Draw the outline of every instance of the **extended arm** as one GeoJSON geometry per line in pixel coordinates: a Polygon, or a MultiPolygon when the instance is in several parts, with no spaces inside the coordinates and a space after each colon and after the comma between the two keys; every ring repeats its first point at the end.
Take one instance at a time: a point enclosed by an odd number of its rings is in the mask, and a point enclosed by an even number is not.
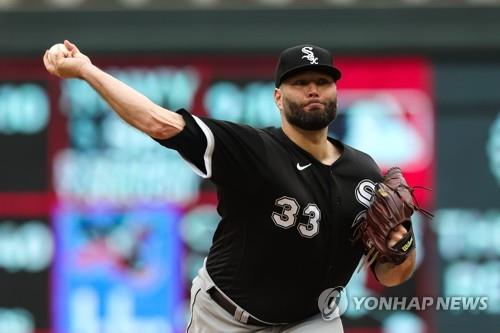
{"type": "Polygon", "coordinates": [[[84,80],[95,90],[99,93],[116,113],[128,123],[145,133],[157,139],[167,139],[177,134],[184,128],[185,124],[182,116],[158,106],[146,97],[117,79],[101,70],[92,64],[89,58],[80,52],[76,46],[68,41],[65,41],[64,46],[67,50],[54,48],[46,52],[43,59],[46,69],[52,74],[62,78],[79,78],[84,80]]]}

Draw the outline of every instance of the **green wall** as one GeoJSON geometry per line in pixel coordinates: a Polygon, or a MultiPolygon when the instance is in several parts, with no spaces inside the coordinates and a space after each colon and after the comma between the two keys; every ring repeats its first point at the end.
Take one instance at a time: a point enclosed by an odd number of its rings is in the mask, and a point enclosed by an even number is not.
{"type": "Polygon", "coordinates": [[[247,10],[218,10],[134,11],[66,12],[62,11],[0,12],[0,55],[36,54],[55,42],[65,38],[72,39],[88,52],[148,52],[169,53],[213,52],[251,53],[273,52],[301,42],[313,42],[332,49],[337,53],[418,53],[438,56],[442,55],[494,57],[500,53],[500,8],[423,8],[375,9],[247,10]]]}

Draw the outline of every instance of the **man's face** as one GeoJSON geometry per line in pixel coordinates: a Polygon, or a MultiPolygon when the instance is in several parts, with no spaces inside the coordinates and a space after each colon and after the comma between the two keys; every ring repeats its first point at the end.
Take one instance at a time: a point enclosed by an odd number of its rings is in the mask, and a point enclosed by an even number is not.
{"type": "Polygon", "coordinates": [[[311,70],[298,73],[287,78],[275,92],[275,99],[280,109],[289,123],[304,130],[319,130],[328,126],[334,119],[336,115],[337,105],[337,97],[336,84],[332,77],[327,74],[317,71],[311,70]]]}

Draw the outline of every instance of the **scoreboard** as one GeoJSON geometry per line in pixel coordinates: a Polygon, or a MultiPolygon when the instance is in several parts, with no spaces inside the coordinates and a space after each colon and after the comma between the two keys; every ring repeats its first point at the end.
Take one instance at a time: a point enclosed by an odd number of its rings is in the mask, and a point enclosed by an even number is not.
{"type": "MultiPolygon", "coordinates": [[[[190,284],[208,251],[218,220],[215,191],[212,185],[196,176],[177,153],[166,149],[120,120],[85,82],[78,80],[58,80],[45,73],[38,59],[18,61],[0,60],[0,146],[3,156],[0,168],[0,333],[52,332],[57,333],[146,332],[150,333],[183,332],[187,320],[190,284]]],[[[440,168],[434,143],[452,139],[449,131],[435,132],[434,67],[425,59],[416,57],[368,58],[336,58],[337,64],[345,74],[339,82],[339,115],[329,130],[330,135],[372,155],[383,170],[399,164],[410,184],[446,190],[452,181],[435,182],[435,170],[440,168]]],[[[168,109],[186,108],[196,115],[245,123],[256,127],[279,126],[280,116],[273,99],[275,58],[270,56],[124,57],[118,58],[98,58],[94,63],[147,96],[154,102],[168,109]]],[[[449,290],[449,281],[442,285],[430,282],[446,278],[450,268],[438,269],[434,254],[447,255],[440,248],[447,217],[454,212],[443,210],[438,213],[439,223],[433,228],[419,216],[414,217],[418,242],[418,270],[410,281],[394,289],[381,288],[370,273],[355,274],[347,288],[351,294],[360,296],[401,294],[434,297],[449,290]]],[[[436,332],[436,323],[450,319],[440,314],[354,311],[348,309],[343,319],[346,332],[398,332],[409,323],[418,323],[419,332],[436,332]]],[[[429,210],[436,207],[435,192],[416,192],[418,202],[429,210]]],[[[498,141],[495,136],[487,147],[495,157],[498,141]]],[[[450,158],[442,163],[457,164],[450,158]]],[[[494,156],[491,168],[497,171],[494,156]]]]}

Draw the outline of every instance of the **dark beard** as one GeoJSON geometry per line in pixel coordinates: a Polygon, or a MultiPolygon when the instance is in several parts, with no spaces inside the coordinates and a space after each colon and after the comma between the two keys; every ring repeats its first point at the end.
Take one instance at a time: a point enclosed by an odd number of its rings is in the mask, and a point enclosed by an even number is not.
{"type": "Polygon", "coordinates": [[[302,106],[285,98],[284,101],[284,110],[285,117],[289,123],[301,129],[311,131],[323,129],[328,126],[335,119],[337,111],[337,105],[336,100],[329,101],[325,106],[325,110],[313,109],[305,112],[302,106]]]}

